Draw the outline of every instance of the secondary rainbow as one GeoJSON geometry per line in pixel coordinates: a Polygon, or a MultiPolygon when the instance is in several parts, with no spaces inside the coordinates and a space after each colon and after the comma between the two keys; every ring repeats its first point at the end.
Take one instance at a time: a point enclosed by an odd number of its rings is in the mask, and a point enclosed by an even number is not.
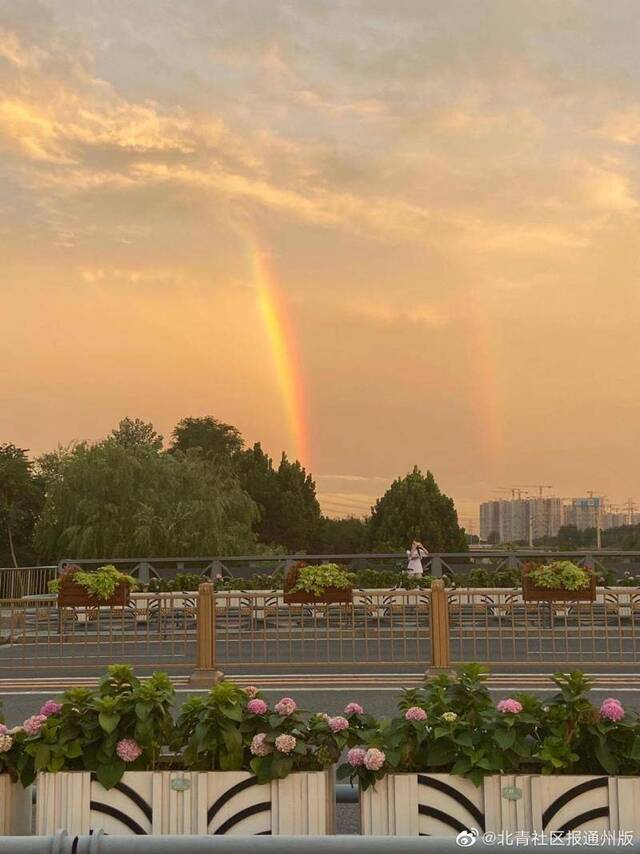
{"type": "Polygon", "coordinates": [[[308,469],[310,465],[309,434],[307,419],[307,407],[296,335],[285,294],[278,282],[269,254],[263,250],[258,241],[254,238],[249,241],[251,276],[257,295],[258,305],[269,341],[277,377],[286,413],[290,436],[297,459],[308,469]]]}

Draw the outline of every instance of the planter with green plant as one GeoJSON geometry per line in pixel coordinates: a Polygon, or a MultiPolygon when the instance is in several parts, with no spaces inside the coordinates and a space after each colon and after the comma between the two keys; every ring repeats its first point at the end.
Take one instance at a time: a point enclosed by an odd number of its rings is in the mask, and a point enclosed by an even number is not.
{"type": "Polygon", "coordinates": [[[594,602],[596,597],[596,577],[593,571],[567,560],[558,560],[545,565],[538,565],[531,563],[524,564],[522,568],[523,595],[524,601],[537,602],[580,601],[594,602]]]}
{"type": "Polygon", "coordinates": [[[79,567],[70,567],[64,575],[48,584],[50,592],[57,593],[59,607],[83,607],[118,606],[123,607],[128,604],[131,591],[136,585],[135,579],[130,576],[119,571],[112,565],[106,565],[94,571],[83,570],[79,567]]]}
{"type": "Polygon", "coordinates": [[[603,831],[638,836],[640,821],[634,808],[640,786],[640,724],[637,714],[625,708],[619,700],[607,697],[598,707],[588,699],[592,684],[581,672],[553,675],[559,692],[545,702],[527,693],[518,693],[494,703],[486,686],[487,671],[478,665],[468,665],[454,678],[443,674],[427,682],[424,687],[404,692],[399,704],[401,716],[352,733],[357,738],[337,776],[360,780],[361,827],[364,835],[435,836],[514,832],[561,837],[571,829],[583,834],[603,831]]]}
{"type": "Polygon", "coordinates": [[[316,566],[293,567],[284,578],[284,602],[290,604],[311,604],[315,603],[328,604],[336,603],[351,604],[355,575],[337,564],[329,563],[316,566]]]}
{"type": "Polygon", "coordinates": [[[31,833],[32,823],[32,791],[30,786],[23,787],[18,780],[19,768],[25,734],[22,727],[9,728],[6,724],[0,707],[0,836],[11,835],[27,835],[31,833]]]}

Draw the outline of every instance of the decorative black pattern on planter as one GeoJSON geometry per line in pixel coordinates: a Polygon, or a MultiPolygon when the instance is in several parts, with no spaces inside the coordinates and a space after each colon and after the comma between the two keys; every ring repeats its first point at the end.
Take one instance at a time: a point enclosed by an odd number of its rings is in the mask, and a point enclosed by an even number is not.
{"type": "MultiPolygon", "coordinates": [[[[608,785],[608,777],[600,777],[593,780],[584,782],[573,787],[564,793],[549,805],[542,815],[542,826],[544,830],[553,818],[561,809],[575,798],[587,792],[600,788],[606,788],[608,785]]],[[[605,815],[609,816],[609,810],[607,806],[605,815]]]]}
{"type": "Polygon", "coordinates": [[[214,835],[222,835],[227,834],[228,830],[245,819],[253,815],[263,812],[270,812],[271,808],[271,802],[263,802],[261,803],[257,803],[237,813],[225,821],[214,833],[214,835]]]}
{"type": "Polygon", "coordinates": [[[609,818],[609,807],[607,806],[586,811],[566,822],[559,830],[560,833],[564,834],[575,829],[592,820],[599,818],[609,818]]]}
{"type": "Polygon", "coordinates": [[[469,831],[472,830],[464,824],[453,817],[435,808],[420,803],[418,807],[419,814],[428,816],[434,818],[455,830],[458,832],[469,831]]]}
{"type": "Polygon", "coordinates": [[[116,808],[109,805],[94,801],[90,801],[90,808],[91,811],[108,815],[119,821],[131,830],[135,835],[148,835],[146,831],[134,820],[116,808]]]}
{"type": "Polygon", "coordinates": [[[453,787],[435,778],[423,775],[418,775],[418,784],[432,788],[452,798],[472,816],[478,824],[478,829],[484,832],[485,828],[485,815],[469,799],[453,787]]]}
{"type": "Polygon", "coordinates": [[[257,778],[254,776],[233,786],[221,795],[209,808],[207,814],[207,828],[215,816],[225,804],[237,794],[257,784],[257,778]]]}
{"type": "MultiPolygon", "coordinates": [[[[153,813],[152,808],[140,794],[123,782],[118,782],[113,788],[126,796],[136,804],[150,823],[152,823],[153,817],[153,813]]],[[[91,781],[97,781],[96,775],[92,772],[91,777],[91,781]]]]}

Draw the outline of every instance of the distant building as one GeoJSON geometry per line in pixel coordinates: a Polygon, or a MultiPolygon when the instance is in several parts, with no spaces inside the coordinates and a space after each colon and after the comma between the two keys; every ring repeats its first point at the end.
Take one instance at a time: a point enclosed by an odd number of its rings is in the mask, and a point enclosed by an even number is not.
{"type": "Polygon", "coordinates": [[[602,497],[593,496],[584,498],[573,498],[570,504],[565,505],[563,515],[563,525],[574,525],[578,530],[583,531],[589,529],[596,528],[598,524],[598,519],[600,516],[600,523],[602,528],[602,518],[604,515],[604,506],[602,497]]]}
{"type": "Polygon", "coordinates": [[[496,532],[500,543],[528,541],[531,523],[534,540],[549,536],[556,536],[562,523],[562,506],[560,498],[521,498],[509,500],[498,500],[485,502],[480,505],[480,537],[486,541],[496,532]]]}

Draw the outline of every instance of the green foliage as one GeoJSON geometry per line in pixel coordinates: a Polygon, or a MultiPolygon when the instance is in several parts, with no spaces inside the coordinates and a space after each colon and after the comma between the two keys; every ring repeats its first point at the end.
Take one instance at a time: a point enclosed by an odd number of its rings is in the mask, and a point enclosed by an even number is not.
{"type": "Polygon", "coordinates": [[[36,541],[41,551],[54,557],[65,555],[81,558],[105,556],[127,557],[143,554],[163,556],[245,552],[251,549],[253,542],[251,526],[255,517],[255,507],[228,469],[201,457],[198,452],[164,454],[149,445],[124,445],[112,438],[92,446],[80,445],[60,459],[54,477],[48,484],[46,502],[35,532],[36,541]]]}
{"type": "Polygon", "coordinates": [[[336,564],[328,563],[315,566],[303,566],[295,571],[295,584],[291,587],[291,592],[304,592],[317,596],[321,596],[327,588],[344,589],[351,589],[355,581],[355,575],[336,564]]]}
{"type": "Polygon", "coordinates": [[[211,416],[203,417],[188,417],[183,419],[177,424],[172,433],[172,443],[170,447],[170,452],[179,452],[185,454],[192,450],[198,450],[204,458],[230,461],[233,456],[241,451],[244,443],[241,434],[234,426],[223,423],[211,416]]]}
{"type": "Polygon", "coordinates": [[[314,553],[321,554],[357,554],[367,552],[369,547],[367,520],[353,516],[337,519],[322,516],[316,529],[313,541],[310,546],[314,553]]]}
{"type": "Polygon", "coordinates": [[[233,462],[243,488],[257,504],[259,509],[259,519],[255,527],[259,540],[267,544],[276,543],[286,546],[291,552],[306,551],[314,540],[320,521],[320,509],[316,496],[315,482],[298,461],[292,462],[283,453],[279,466],[275,470],[272,459],[262,451],[260,444],[256,443],[253,448],[238,454],[233,462]]]}
{"type": "Polygon", "coordinates": [[[34,562],[35,556],[32,547],[32,532],[44,500],[44,482],[34,471],[33,463],[28,460],[26,451],[11,444],[0,444],[0,566],[17,565],[27,565],[34,562]]]}
{"type": "Polygon", "coordinates": [[[196,573],[177,573],[173,578],[167,579],[152,579],[148,586],[148,592],[188,592],[197,591],[202,582],[209,580],[196,573]]]}
{"type": "Polygon", "coordinates": [[[441,492],[431,472],[427,472],[425,477],[416,465],[411,473],[395,481],[373,508],[369,526],[371,546],[377,550],[405,549],[415,539],[422,541],[430,551],[466,552],[468,548],[464,531],[458,524],[457,514],[452,500],[441,492]]]}
{"type": "Polygon", "coordinates": [[[133,419],[127,417],[121,420],[117,428],[112,431],[111,438],[123,446],[128,447],[147,446],[157,451],[161,449],[163,444],[163,437],[156,432],[152,424],[137,418],[133,419]]]}
{"type": "Polygon", "coordinates": [[[135,589],[137,583],[134,578],[121,572],[114,565],[106,565],[94,571],[85,571],[78,569],[73,572],[73,576],[74,580],[92,595],[104,600],[111,598],[114,594],[120,583],[128,583],[131,590],[135,589]]]}
{"type": "Polygon", "coordinates": [[[48,717],[37,734],[25,736],[19,762],[20,778],[24,785],[30,785],[38,771],[84,770],[94,772],[104,788],[111,788],[120,780],[125,770],[152,770],[157,764],[162,747],[169,742],[172,730],[172,708],[174,701],[174,689],[167,675],[163,673],[155,673],[142,684],[134,675],[131,668],[124,665],[111,665],[96,689],[74,688],[63,693],[61,711],[48,717]],[[117,745],[123,739],[134,740],[142,751],[135,761],[127,763],[118,756],[117,745]]]}
{"type": "Polygon", "coordinates": [[[536,587],[547,589],[561,589],[569,591],[583,590],[589,587],[593,573],[589,570],[579,566],[567,560],[561,560],[545,565],[531,567],[527,571],[528,576],[536,587]]]}

